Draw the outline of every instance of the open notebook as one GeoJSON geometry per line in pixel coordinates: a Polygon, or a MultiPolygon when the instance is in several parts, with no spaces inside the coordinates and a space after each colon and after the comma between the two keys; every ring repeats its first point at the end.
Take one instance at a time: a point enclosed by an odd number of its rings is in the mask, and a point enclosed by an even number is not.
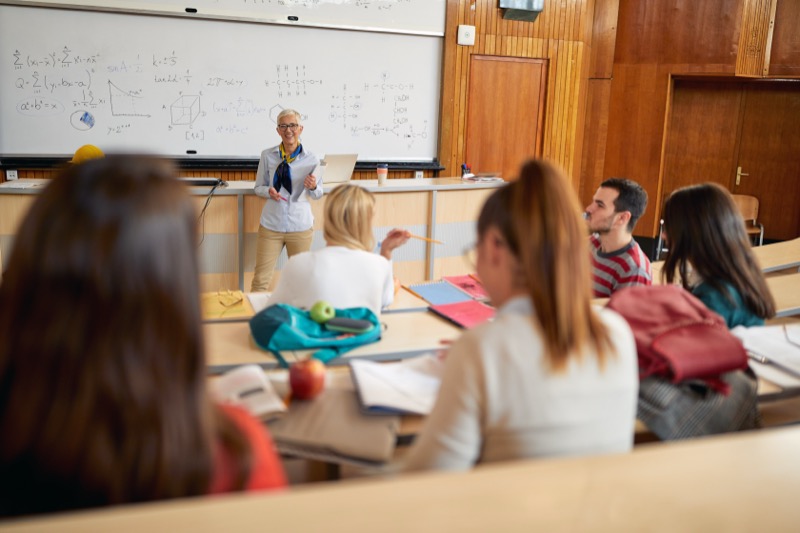
{"type": "Polygon", "coordinates": [[[360,359],[350,360],[350,370],[362,410],[366,414],[407,414],[426,415],[431,413],[440,386],[443,363],[435,355],[424,355],[396,362],[384,363],[360,359]]]}

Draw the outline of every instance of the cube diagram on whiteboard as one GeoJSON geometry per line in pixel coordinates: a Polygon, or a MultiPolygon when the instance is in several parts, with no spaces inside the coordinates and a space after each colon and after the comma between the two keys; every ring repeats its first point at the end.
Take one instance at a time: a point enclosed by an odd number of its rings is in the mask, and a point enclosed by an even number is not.
{"type": "Polygon", "coordinates": [[[178,98],[170,107],[171,115],[171,121],[173,125],[191,125],[199,115],[200,111],[200,97],[197,95],[185,95],[178,98]]]}
{"type": "Polygon", "coordinates": [[[457,42],[459,45],[470,46],[474,45],[475,41],[475,26],[467,25],[459,25],[458,27],[457,42]]]}

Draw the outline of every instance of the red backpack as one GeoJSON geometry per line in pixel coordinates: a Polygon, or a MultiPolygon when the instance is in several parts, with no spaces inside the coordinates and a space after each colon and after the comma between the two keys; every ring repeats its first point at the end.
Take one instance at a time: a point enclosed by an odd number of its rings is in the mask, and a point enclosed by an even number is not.
{"type": "Polygon", "coordinates": [[[612,294],[607,306],[626,318],[634,334],[637,347],[640,379],[653,375],[665,378],[675,384],[688,379],[703,379],[713,387],[724,392],[728,387],[718,378],[723,373],[747,368],[748,362],[746,352],[740,340],[730,333],[723,318],[706,307],[702,302],[687,291],[677,285],[656,285],[625,288],[612,294]]]}

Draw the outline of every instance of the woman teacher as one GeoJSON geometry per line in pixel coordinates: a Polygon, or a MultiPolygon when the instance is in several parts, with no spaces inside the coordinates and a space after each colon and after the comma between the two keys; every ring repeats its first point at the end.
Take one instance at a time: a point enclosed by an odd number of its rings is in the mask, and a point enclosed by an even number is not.
{"type": "Polygon", "coordinates": [[[276,129],[282,140],[279,145],[265,150],[261,153],[254,190],[257,195],[267,199],[261,214],[256,253],[256,262],[254,276],[251,287],[252,292],[266,291],[269,287],[277,260],[284,246],[289,257],[310,249],[313,236],[313,217],[308,198],[316,200],[323,196],[322,180],[312,174],[320,160],[304,148],[299,139],[303,130],[300,113],[292,109],[283,109],[278,116],[276,129]]]}

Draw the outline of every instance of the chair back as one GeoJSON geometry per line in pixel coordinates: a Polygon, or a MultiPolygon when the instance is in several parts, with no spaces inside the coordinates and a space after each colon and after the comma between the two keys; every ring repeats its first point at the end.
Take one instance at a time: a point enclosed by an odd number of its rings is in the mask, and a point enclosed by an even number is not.
{"type": "Polygon", "coordinates": [[[749,221],[756,221],[758,217],[759,201],[755,196],[733,194],[732,197],[744,220],[749,221]]]}

